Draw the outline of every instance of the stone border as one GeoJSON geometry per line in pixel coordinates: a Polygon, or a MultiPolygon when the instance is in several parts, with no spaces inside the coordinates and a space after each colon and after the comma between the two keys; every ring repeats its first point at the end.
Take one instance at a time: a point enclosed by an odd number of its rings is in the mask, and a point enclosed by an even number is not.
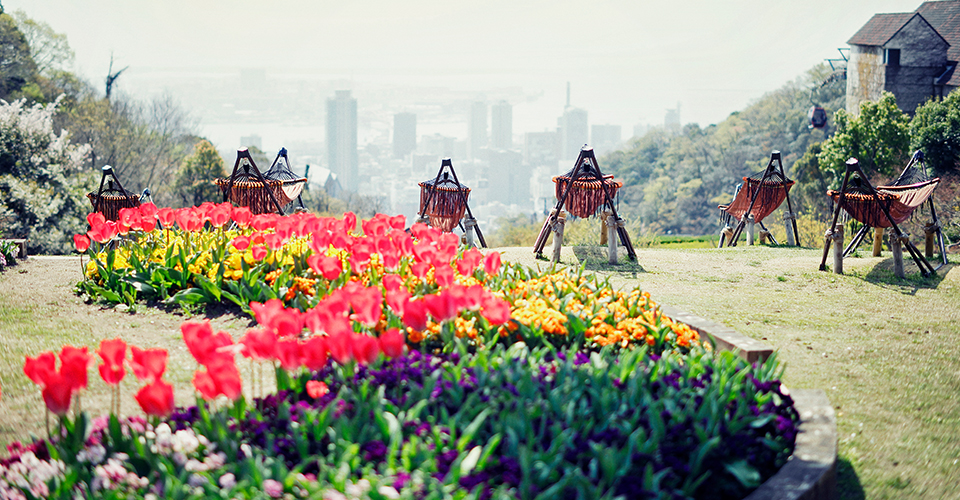
{"type": "MultiPolygon", "coordinates": [[[[790,394],[801,420],[794,453],[780,470],[743,500],[833,500],[838,498],[837,483],[837,455],[838,439],[835,413],[824,391],[813,389],[801,390],[791,390],[790,394]]],[[[670,318],[687,324],[701,335],[711,339],[718,349],[734,351],[749,362],[764,360],[772,354],[773,350],[769,345],[745,336],[728,327],[671,307],[661,305],[661,311],[670,318]]]]}

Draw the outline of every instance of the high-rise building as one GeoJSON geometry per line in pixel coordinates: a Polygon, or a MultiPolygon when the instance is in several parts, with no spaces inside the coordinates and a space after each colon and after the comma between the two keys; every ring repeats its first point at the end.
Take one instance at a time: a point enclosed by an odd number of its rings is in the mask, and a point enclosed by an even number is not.
{"type": "Polygon", "coordinates": [[[588,141],[588,126],[587,111],[582,109],[568,106],[564,111],[563,115],[560,119],[561,143],[561,160],[576,160],[579,155],[581,149],[588,141]]]}
{"type": "Polygon", "coordinates": [[[605,125],[591,125],[591,143],[596,155],[603,155],[613,151],[619,146],[622,140],[622,130],[620,125],[605,125]]]}
{"type": "Polygon", "coordinates": [[[327,140],[328,168],[336,174],[341,185],[347,191],[357,192],[359,185],[359,160],[357,146],[358,123],[357,118],[357,102],[349,90],[337,90],[334,98],[327,98],[327,140]]]}
{"type": "Polygon", "coordinates": [[[679,132],[681,127],[680,108],[680,101],[675,109],[667,109],[665,114],[664,125],[668,131],[679,132]]]}
{"type": "Polygon", "coordinates": [[[524,162],[532,166],[542,166],[546,165],[555,166],[559,160],[559,133],[555,131],[546,131],[542,132],[529,132],[524,135],[525,141],[523,153],[524,155],[524,162]]]}
{"type": "Polygon", "coordinates": [[[416,150],[417,144],[416,128],[417,122],[415,113],[403,112],[394,115],[393,146],[393,152],[394,158],[401,159],[416,150]]]}
{"type": "Polygon", "coordinates": [[[476,101],[471,106],[470,115],[468,125],[467,155],[471,159],[477,158],[481,149],[487,147],[487,126],[488,122],[487,115],[487,106],[484,102],[476,101]]]}
{"type": "Polygon", "coordinates": [[[512,106],[506,100],[502,100],[491,107],[491,131],[490,144],[493,149],[512,149],[512,106]]]}

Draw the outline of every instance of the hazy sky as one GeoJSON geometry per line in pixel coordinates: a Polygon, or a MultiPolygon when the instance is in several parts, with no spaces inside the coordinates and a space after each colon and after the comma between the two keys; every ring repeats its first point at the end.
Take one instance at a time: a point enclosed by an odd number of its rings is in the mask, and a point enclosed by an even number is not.
{"type": "Polygon", "coordinates": [[[76,70],[93,81],[102,82],[112,51],[117,67],[130,66],[129,75],[160,70],[266,68],[268,73],[308,71],[365,84],[436,84],[464,91],[519,86],[529,93],[543,92],[542,106],[528,108],[530,116],[515,116],[514,132],[554,127],[565,102],[565,82],[571,81],[574,105],[588,109],[590,122],[622,124],[627,138],[634,123],[662,124],[665,110],[681,103],[682,122],[716,123],[768,91],[774,90],[824,59],[839,57],[838,49],[875,13],[914,11],[919,0],[678,0],[657,2],[637,0],[549,1],[501,0],[466,1],[426,0],[253,1],[249,0],[1,0],[8,12],[18,9],[66,34],[76,54],[76,70]]]}

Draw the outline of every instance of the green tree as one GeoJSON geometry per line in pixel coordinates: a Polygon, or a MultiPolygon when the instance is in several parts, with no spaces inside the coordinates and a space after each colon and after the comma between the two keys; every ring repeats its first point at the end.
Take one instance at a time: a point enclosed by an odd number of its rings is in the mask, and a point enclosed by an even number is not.
{"type": "Polygon", "coordinates": [[[71,144],[65,131],[57,135],[53,130],[53,116],[59,103],[29,106],[22,99],[11,103],[0,103],[0,218],[3,230],[9,236],[28,239],[28,248],[31,253],[61,254],[71,252],[73,234],[86,231],[85,216],[92,209],[85,196],[93,186],[92,172],[83,168],[83,160],[89,151],[88,147],[71,144]]]}
{"type": "Polygon", "coordinates": [[[960,157],[960,93],[953,91],[943,101],[931,100],[917,108],[915,115],[910,124],[911,139],[911,148],[924,151],[926,162],[940,175],[957,171],[960,157]]]}
{"type": "Polygon", "coordinates": [[[33,81],[37,71],[36,65],[32,58],[27,40],[23,33],[18,29],[16,21],[8,14],[0,13],[0,99],[9,100],[10,96],[20,91],[23,86],[33,81]]]}
{"type": "Polygon", "coordinates": [[[222,178],[227,175],[224,168],[224,161],[214,146],[208,140],[201,140],[195,144],[193,153],[183,160],[177,172],[173,190],[181,203],[186,206],[196,206],[206,201],[219,202],[223,199],[220,188],[213,182],[216,178],[222,178]]]}
{"type": "Polygon", "coordinates": [[[74,60],[74,53],[70,47],[65,34],[57,33],[46,23],[29,18],[23,10],[18,10],[13,13],[13,17],[29,48],[31,58],[34,62],[37,73],[44,76],[50,76],[58,72],[67,70],[74,60]]]}
{"type": "Polygon", "coordinates": [[[898,174],[909,155],[910,136],[909,131],[909,117],[897,107],[894,95],[885,91],[877,102],[865,102],[861,103],[859,116],[853,116],[840,109],[834,116],[837,129],[835,134],[824,142],[821,152],[818,156],[820,169],[825,173],[832,173],[831,188],[838,188],[842,180],[846,161],[851,158],[859,159],[861,168],[869,175],[879,175],[889,177],[898,174]]]}

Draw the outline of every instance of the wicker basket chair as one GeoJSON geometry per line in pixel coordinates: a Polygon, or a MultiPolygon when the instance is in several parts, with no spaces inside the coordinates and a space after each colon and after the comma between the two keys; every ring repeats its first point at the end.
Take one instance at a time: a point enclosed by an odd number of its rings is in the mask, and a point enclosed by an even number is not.
{"type": "Polygon", "coordinates": [[[134,208],[139,207],[141,203],[139,195],[126,191],[122,186],[113,169],[110,165],[105,165],[102,169],[102,174],[100,184],[96,193],[91,192],[87,194],[95,212],[102,213],[107,220],[115,221],[119,219],[119,211],[123,208],[134,208]]]}
{"type": "Polygon", "coordinates": [[[239,148],[237,154],[237,158],[231,175],[226,178],[219,178],[214,181],[219,187],[223,195],[223,201],[229,201],[237,206],[248,207],[253,214],[276,212],[284,215],[283,206],[287,203],[281,204],[279,200],[284,196],[283,189],[284,181],[267,179],[259,170],[247,148],[239,148]]]}

